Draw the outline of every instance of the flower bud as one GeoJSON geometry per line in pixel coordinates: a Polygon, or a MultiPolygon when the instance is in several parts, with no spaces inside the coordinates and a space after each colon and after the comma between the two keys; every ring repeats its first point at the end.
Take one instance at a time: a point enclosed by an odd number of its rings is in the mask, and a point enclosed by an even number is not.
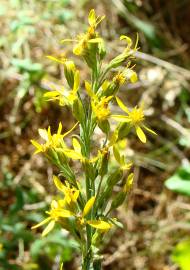
{"type": "Polygon", "coordinates": [[[102,156],[101,161],[99,172],[100,176],[103,177],[107,172],[108,168],[109,154],[108,149],[104,148],[102,152],[102,156]]]}
{"type": "Polygon", "coordinates": [[[111,210],[118,208],[124,201],[126,197],[126,193],[123,191],[122,191],[118,193],[112,202],[111,206],[111,210]]]}
{"type": "Polygon", "coordinates": [[[68,61],[65,61],[64,66],[64,73],[68,84],[71,88],[72,89],[74,85],[74,76],[76,69],[74,62],[70,60],[66,60],[68,61]]]}
{"type": "Polygon", "coordinates": [[[73,114],[74,116],[80,123],[84,121],[84,113],[82,104],[80,100],[79,99],[75,99],[72,106],[73,114]]]}

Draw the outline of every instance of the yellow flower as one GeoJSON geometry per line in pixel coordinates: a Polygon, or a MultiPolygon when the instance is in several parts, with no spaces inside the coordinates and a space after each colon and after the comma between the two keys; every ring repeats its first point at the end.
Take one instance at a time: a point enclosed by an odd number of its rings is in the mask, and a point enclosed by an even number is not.
{"type": "Polygon", "coordinates": [[[90,27],[95,28],[95,30],[97,26],[105,17],[105,15],[101,16],[97,16],[96,18],[95,10],[93,9],[91,9],[89,13],[88,20],[90,27]]]}
{"type": "Polygon", "coordinates": [[[140,140],[144,143],[146,143],[146,136],[143,130],[144,129],[151,133],[156,135],[156,133],[152,130],[144,125],[145,116],[144,115],[143,108],[141,107],[136,107],[130,111],[129,110],[117,96],[116,98],[117,102],[120,108],[126,113],[127,113],[127,116],[123,115],[112,115],[111,117],[115,120],[121,122],[125,122],[130,124],[130,125],[135,127],[137,136],[138,136],[140,140]]]}
{"type": "Polygon", "coordinates": [[[80,34],[78,35],[76,40],[77,44],[76,45],[73,49],[73,53],[76,55],[81,55],[85,52],[85,48],[86,50],[88,46],[89,37],[88,33],[84,34],[80,34]]]}
{"type": "Polygon", "coordinates": [[[82,164],[83,163],[87,162],[88,163],[92,163],[96,161],[100,158],[100,154],[98,152],[98,155],[89,159],[88,159],[82,155],[81,148],[80,144],[76,138],[73,138],[72,142],[73,146],[73,149],[65,148],[61,150],[61,149],[58,150],[63,151],[64,155],[74,160],[80,160],[82,164]]]}
{"type": "Polygon", "coordinates": [[[121,72],[120,72],[114,76],[113,81],[114,83],[120,86],[124,84],[126,80],[126,79],[123,73],[121,72]]]}
{"type": "Polygon", "coordinates": [[[69,105],[73,105],[73,102],[78,98],[77,93],[79,88],[80,80],[80,75],[78,70],[76,70],[74,74],[74,80],[73,89],[69,92],[67,92],[63,89],[65,88],[57,89],[56,89],[52,91],[46,92],[44,95],[45,99],[46,97],[48,101],[54,100],[58,100],[61,107],[62,106],[69,105]]]}
{"type": "Polygon", "coordinates": [[[105,17],[106,16],[98,16],[96,17],[95,11],[92,9],[89,14],[88,18],[89,24],[90,25],[87,32],[85,33],[79,34],[76,39],[65,39],[60,42],[66,42],[68,41],[75,42],[77,43],[75,47],[73,49],[73,53],[76,55],[84,55],[86,51],[88,48],[89,43],[103,43],[103,39],[98,37],[98,33],[95,32],[95,30],[97,26],[105,17]]]}
{"type": "Polygon", "coordinates": [[[31,228],[34,229],[35,229],[39,227],[44,225],[44,224],[48,223],[47,227],[44,229],[42,233],[42,237],[47,235],[54,227],[57,221],[58,223],[61,218],[66,218],[70,217],[74,215],[71,211],[63,209],[60,206],[60,204],[63,204],[59,201],[52,200],[51,207],[50,211],[46,211],[46,213],[50,216],[44,220],[31,228]]]}
{"type": "Polygon", "coordinates": [[[125,35],[121,35],[120,38],[120,40],[125,40],[127,44],[127,46],[124,51],[124,53],[126,53],[130,52],[132,54],[137,50],[138,40],[138,33],[137,35],[136,42],[134,48],[132,49],[133,42],[132,42],[131,38],[125,35]]]}
{"type": "Polygon", "coordinates": [[[57,188],[62,192],[63,192],[64,196],[65,196],[64,199],[69,206],[72,203],[76,203],[78,198],[79,194],[80,191],[73,187],[71,188],[68,182],[66,182],[66,185],[63,184],[58,177],[54,175],[53,178],[54,183],[57,188]]]}
{"type": "Polygon", "coordinates": [[[59,126],[57,132],[57,133],[52,135],[50,127],[48,127],[48,130],[44,129],[39,129],[39,134],[41,137],[41,138],[45,140],[45,144],[40,144],[34,140],[31,140],[31,142],[36,148],[37,149],[34,154],[36,154],[40,152],[45,152],[50,148],[57,148],[61,147],[62,148],[66,148],[63,138],[73,131],[78,124],[78,121],[70,130],[63,134],[61,134],[62,129],[62,125],[60,121],[59,126]]]}
{"type": "MultiPolygon", "coordinates": [[[[95,200],[95,196],[92,196],[87,202],[84,207],[83,212],[79,215],[63,208],[64,206],[64,200],[59,200],[57,201],[53,200],[51,204],[51,208],[50,211],[46,211],[46,212],[49,216],[49,217],[43,220],[43,221],[32,227],[32,229],[35,229],[42,226],[47,223],[48,223],[47,227],[43,230],[42,235],[42,237],[47,235],[54,227],[56,223],[57,222],[61,221],[62,217],[63,218],[75,217],[81,225],[88,224],[92,227],[93,227],[100,230],[108,230],[113,226],[108,223],[108,222],[101,220],[88,220],[85,218],[91,210],[94,204],[95,200]]],[[[65,195],[70,202],[72,200],[76,202],[77,198],[79,194],[77,191],[77,194],[75,189],[74,194],[71,195],[70,190],[67,189],[65,195]]],[[[57,181],[56,186],[60,189],[65,191],[65,186],[63,189],[62,183],[60,183],[57,179],[54,181],[57,181]]]]}
{"type": "MultiPolygon", "coordinates": [[[[110,116],[111,112],[109,108],[109,103],[113,97],[112,95],[108,96],[101,97],[100,98],[99,93],[94,93],[90,84],[88,81],[85,81],[85,89],[90,98],[91,98],[91,102],[92,110],[94,114],[98,121],[102,121],[106,120],[110,116]]],[[[103,92],[105,90],[102,88],[103,92]]],[[[103,87],[105,86],[101,86],[103,87]]],[[[106,83],[107,85],[107,82],[106,83]]]]}
{"type": "MultiPolygon", "coordinates": [[[[58,63],[63,64],[64,68],[64,71],[65,77],[70,87],[73,88],[74,84],[75,75],[76,71],[76,67],[74,62],[73,61],[66,58],[65,59],[65,54],[61,54],[59,58],[52,56],[47,56],[47,58],[58,63]]],[[[64,91],[63,87],[59,93],[61,95],[63,95],[63,97],[60,96],[60,104],[64,104],[63,105],[67,103],[67,100],[65,100],[64,95],[64,91]]],[[[57,94],[59,97],[58,93],[55,93],[55,97],[57,94]]],[[[50,94],[45,94],[48,95],[50,94]]],[[[56,92],[56,89],[55,90],[56,92]]],[[[54,98],[54,95],[53,96],[54,98]]]]}
{"type": "Polygon", "coordinates": [[[122,72],[118,72],[118,74],[115,74],[117,75],[113,78],[113,82],[115,83],[119,86],[120,86],[125,83],[126,80],[130,80],[131,83],[135,83],[137,80],[138,79],[137,76],[136,72],[131,69],[133,68],[126,67],[122,72]]]}
{"type": "Polygon", "coordinates": [[[108,116],[109,118],[111,112],[108,106],[109,105],[109,101],[114,97],[112,96],[108,96],[110,97],[104,97],[102,98],[98,101],[94,99],[94,101],[93,99],[91,103],[92,107],[92,110],[98,121],[103,121],[107,119],[108,119],[108,116]]]}
{"type": "Polygon", "coordinates": [[[138,48],[137,49],[138,41],[138,34],[137,37],[136,42],[134,48],[132,48],[133,43],[131,39],[127,36],[123,35],[120,38],[120,40],[125,40],[127,44],[127,46],[122,53],[117,56],[113,59],[111,61],[108,66],[108,69],[115,68],[121,65],[121,63],[122,63],[128,59],[128,60],[133,57],[134,53],[136,52],[138,48]]]}

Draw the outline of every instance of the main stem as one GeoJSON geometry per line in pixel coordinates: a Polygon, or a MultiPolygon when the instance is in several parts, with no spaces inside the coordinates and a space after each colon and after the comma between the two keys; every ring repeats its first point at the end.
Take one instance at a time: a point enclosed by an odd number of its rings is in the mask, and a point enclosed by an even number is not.
{"type": "MultiPolygon", "coordinates": [[[[83,254],[82,255],[82,270],[100,270],[102,269],[101,264],[101,260],[99,260],[93,261],[93,256],[91,248],[92,234],[92,229],[87,223],[86,228],[86,243],[84,243],[85,247],[82,249],[83,254]]],[[[93,123],[92,122],[92,113],[90,107],[86,114],[87,116],[85,128],[85,132],[83,129],[84,140],[85,144],[85,156],[88,160],[90,158],[90,154],[91,138],[93,131],[95,127],[93,123]]],[[[92,195],[92,191],[94,196],[95,190],[93,190],[93,188],[91,180],[87,173],[86,174],[86,197],[88,201],[90,199],[92,195]]],[[[96,63],[97,65],[95,71],[92,71],[92,88],[94,93],[96,93],[98,89],[98,84],[97,86],[99,73],[98,70],[98,63],[96,63]]],[[[101,185],[102,179],[101,179],[99,187],[100,189],[101,185]]]]}

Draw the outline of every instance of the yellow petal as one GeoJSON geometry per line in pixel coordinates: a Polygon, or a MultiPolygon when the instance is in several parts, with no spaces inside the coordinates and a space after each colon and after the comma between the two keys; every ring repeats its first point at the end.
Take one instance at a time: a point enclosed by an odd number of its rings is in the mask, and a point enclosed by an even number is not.
{"type": "Polygon", "coordinates": [[[79,160],[83,159],[83,156],[79,153],[73,150],[69,149],[64,149],[63,151],[66,156],[74,160],[79,160]]]}
{"type": "Polygon", "coordinates": [[[107,222],[100,220],[90,220],[86,222],[88,223],[88,224],[93,227],[97,229],[104,230],[108,230],[113,226],[111,225],[107,222]]]}
{"type": "Polygon", "coordinates": [[[142,129],[138,126],[136,128],[137,137],[138,136],[141,141],[141,142],[146,143],[146,136],[142,129]]]}
{"type": "Polygon", "coordinates": [[[52,99],[58,96],[59,96],[59,92],[57,91],[48,91],[50,92],[46,92],[43,96],[46,98],[52,98],[52,99]]]}
{"type": "Polygon", "coordinates": [[[95,201],[95,198],[97,197],[94,196],[90,198],[87,202],[84,208],[82,215],[83,217],[87,215],[93,206],[95,201]]]}
{"type": "Polygon", "coordinates": [[[46,236],[54,227],[55,225],[55,221],[52,220],[47,226],[42,233],[42,237],[46,236]]]}
{"type": "Polygon", "coordinates": [[[63,134],[63,138],[69,134],[75,129],[79,122],[77,122],[70,130],[63,134]]]}
{"type": "Polygon", "coordinates": [[[59,190],[63,192],[64,190],[64,185],[63,184],[57,176],[53,175],[53,180],[55,185],[59,190]]]}
{"type": "Polygon", "coordinates": [[[87,162],[92,163],[96,162],[100,157],[98,154],[97,156],[87,160],[87,162]]]}
{"type": "Polygon", "coordinates": [[[74,216],[74,212],[73,214],[71,211],[63,209],[64,210],[57,210],[56,213],[57,211],[57,216],[60,217],[67,218],[73,216],[74,216]]]}
{"type": "Polygon", "coordinates": [[[88,21],[90,26],[94,26],[96,24],[96,20],[95,11],[94,9],[91,9],[88,16],[88,21]]]}
{"type": "Polygon", "coordinates": [[[116,96],[116,100],[119,106],[122,110],[128,114],[129,112],[128,108],[127,108],[121,100],[117,97],[116,96]]]}
{"type": "Polygon", "coordinates": [[[137,33],[135,45],[134,50],[136,50],[138,45],[139,38],[139,34],[137,33]]]}
{"type": "Polygon", "coordinates": [[[125,35],[121,35],[120,38],[120,40],[126,40],[127,43],[130,47],[132,45],[132,41],[130,37],[129,39],[129,37],[125,35]]]}
{"type": "Polygon", "coordinates": [[[59,126],[57,132],[58,135],[60,135],[62,130],[62,123],[60,121],[59,126]]]}
{"type": "Polygon", "coordinates": [[[131,83],[135,83],[138,79],[136,72],[133,71],[130,78],[131,83]]]}
{"type": "Polygon", "coordinates": [[[151,129],[144,125],[143,126],[144,128],[151,133],[155,135],[156,135],[158,134],[151,129]]]}
{"type": "Polygon", "coordinates": [[[93,38],[95,39],[91,39],[87,42],[92,43],[99,43],[103,42],[103,39],[101,38],[93,38]]]}
{"type": "Polygon", "coordinates": [[[76,202],[79,196],[80,191],[78,190],[76,190],[73,196],[73,201],[76,202]]]}
{"type": "Polygon", "coordinates": [[[101,16],[98,16],[96,19],[96,27],[103,19],[104,21],[105,15],[101,16]]]}
{"type": "Polygon", "coordinates": [[[132,164],[133,163],[124,163],[126,164],[122,165],[121,169],[124,170],[129,170],[131,168],[132,164]]]}
{"type": "Polygon", "coordinates": [[[47,58],[56,62],[64,64],[66,60],[67,59],[64,59],[62,60],[55,57],[48,55],[50,56],[46,56],[47,58]]]}
{"type": "Polygon", "coordinates": [[[127,79],[128,79],[132,82],[130,83],[134,83],[138,80],[137,73],[136,72],[129,68],[127,68],[124,72],[125,75],[127,79]]]}
{"type": "Polygon", "coordinates": [[[130,189],[133,183],[134,178],[134,174],[132,172],[128,177],[123,189],[123,190],[126,194],[130,189]]]}
{"type": "Polygon", "coordinates": [[[111,115],[111,118],[117,121],[122,122],[130,122],[131,121],[129,117],[124,115],[111,115]]]}
{"type": "Polygon", "coordinates": [[[50,141],[52,137],[51,132],[51,127],[49,125],[47,133],[48,135],[48,140],[50,141]]]}
{"type": "MultiPolygon", "coordinates": [[[[51,209],[55,209],[58,208],[58,202],[56,200],[52,200],[51,205],[51,209]]],[[[49,213],[49,212],[48,211],[48,213],[49,213]]]]}
{"type": "Polygon", "coordinates": [[[41,138],[42,138],[46,141],[48,141],[48,137],[47,130],[45,129],[38,129],[38,132],[41,138]]]}
{"type": "Polygon", "coordinates": [[[73,49],[73,53],[76,55],[82,55],[83,51],[83,48],[82,43],[79,42],[73,49]]]}
{"type": "Polygon", "coordinates": [[[51,217],[49,217],[43,220],[43,221],[39,223],[34,226],[31,227],[31,229],[35,229],[41,226],[42,226],[51,220],[51,217]]]}
{"type": "Polygon", "coordinates": [[[33,145],[34,146],[38,149],[37,150],[35,153],[37,153],[43,151],[43,149],[41,145],[37,142],[35,140],[31,140],[31,142],[33,145]]]}
{"type": "Polygon", "coordinates": [[[85,89],[89,96],[92,97],[94,96],[94,94],[92,90],[91,84],[87,81],[85,81],[85,89]]]}
{"type": "Polygon", "coordinates": [[[79,142],[76,138],[73,138],[72,141],[73,147],[76,152],[81,153],[81,146],[79,142]]]}
{"type": "Polygon", "coordinates": [[[76,42],[78,40],[70,39],[64,39],[60,41],[61,43],[70,42],[76,42]]]}

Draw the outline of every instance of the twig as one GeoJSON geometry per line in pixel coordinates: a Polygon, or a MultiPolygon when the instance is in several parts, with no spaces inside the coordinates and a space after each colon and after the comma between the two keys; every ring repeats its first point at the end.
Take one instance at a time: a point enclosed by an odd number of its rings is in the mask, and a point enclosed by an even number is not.
{"type": "Polygon", "coordinates": [[[188,69],[183,68],[171,63],[156,57],[145,53],[140,52],[136,52],[135,55],[138,58],[155,64],[161,66],[170,71],[176,72],[181,74],[184,77],[189,80],[190,80],[190,71],[186,70],[188,69]]]}

